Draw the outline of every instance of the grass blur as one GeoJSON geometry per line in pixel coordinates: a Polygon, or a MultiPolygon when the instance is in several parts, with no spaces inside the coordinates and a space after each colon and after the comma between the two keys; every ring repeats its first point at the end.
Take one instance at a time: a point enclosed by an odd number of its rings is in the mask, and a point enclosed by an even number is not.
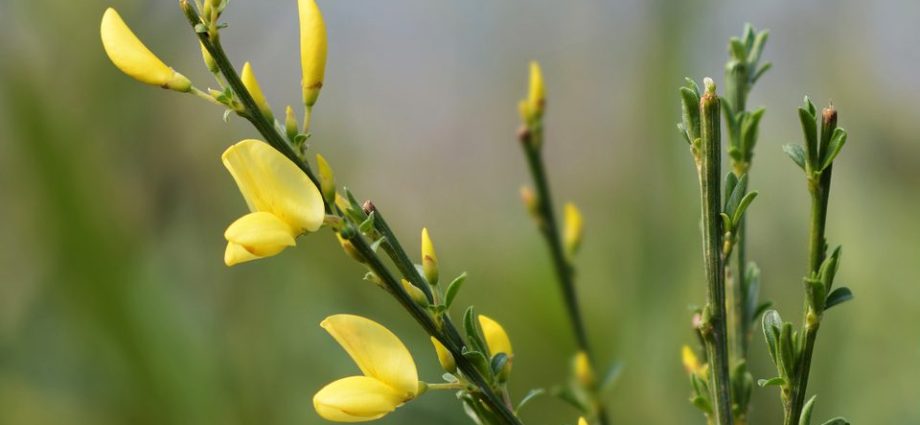
{"type": "MultiPolygon", "coordinates": [[[[920,300],[914,269],[920,259],[920,126],[915,99],[920,96],[918,32],[912,30],[920,5],[912,0],[728,2],[617,1],[445,2],[440,1],[321,2],[331,38],[327,80],[314,114],[312,145],[330,160],[340,181],[376,202],[413,253],[423,224],[433,232],[445,279],[466,270],[470,277],[458,300],[504,323],[515,345],[514,394],[562,381],[573,345],[545,247],[516,196],[528,178],[515,134],[517,100],[525,93],[528,59],[540,60],[547,82],[548,110],[545,148],[555,197],[581,205],[587,233],[578,263],[580,292],[591,336],[603,359],[620,360],[627,366],[609,402],[614,423],[702,424],[700,415],[685,401],[690,391],[679,361],[679,346],[692,342],[688,306],[704,302],[695,175],[689,153],[673,127],[679,118],[678,89],[684,76],[721,78],[727,41],[747,21],[772,33],[763,57],[775,66],[756,86],[748,103],[767,107],[750,179],[760,194],[749,213],[749,256],[764,269],[763,298],[774,300],[785,319],[799,321],[806,253],[808,195],[802,174],[779,147],[801,138],[795,110],[806,93],[820,105],[833,101],[851,138],[836,164],[828,225],[829,243],[845,245],[839,281],[855,290],[856,301],[830,311],[818,339],[809,392],[819,394],[815,417],[845,416],[856,424],[920,424],[920,300]]],[[[375,319],[399,334],[414,353],[424,380],[441,375],[427,337],[339,251],[330,232],[315,234],[278,257],[228,269],[222,265],[224,228],[246,208],[218,158],[226,145],[256,134],[238,117],[223,124],[220,110],[195,98],[140,85],[119,73],[103,54],[97,27],[105,6],[113,5],[154,52],[201,87],[210,82],[192,33],[174,2],[127,0],[56,2],[9,0],[0,3],[0,388],[0,424],[319,424],[310,399],[322,385],[357,369],[317,324],[330,313],[356,313],[375,319]]],[[[234,61],[251,60],[276,114],[300,99],[294,1],[234,1],[228,10],[223,41],[234,61]]],[[[428,394],[378,422],[382,424],[469,423],[451,394],[428,394]]],[[[574,423],[574,412],[560,402],[547,399],[524,410],[526,424],[574,423]]],[[[782,416],[776,389],[756,389],[752,424],[777,423],[782,416]]],[[[761,334],[752,347],[754,378],[773,376],[761,334]]]]}

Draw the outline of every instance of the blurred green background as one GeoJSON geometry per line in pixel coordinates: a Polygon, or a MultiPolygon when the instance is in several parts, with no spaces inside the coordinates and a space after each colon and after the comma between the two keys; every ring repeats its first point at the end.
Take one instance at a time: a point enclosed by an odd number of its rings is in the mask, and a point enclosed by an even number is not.
{"type": "MultiPolygon", "coordinates": [[[[920,96],[919,3],[913,0],[857,1],[481,1],[380,0],[376,1],[321,1],[331,39],[327,80],[314,116],[313,147],[328,157],[342,182],[376,201],[414,254],[421,225],[432,229],[445,276],[467,271],[470,277],[459,299],[504,323],[516,348],[513,394],[563,381],[572,344],[545,248],[518,200],[518,187],[529,180],[515,137],[517,100],[524,95],[528,59],[543,64],[549,100],[546,152],[557,201],[572,200],[583,208],[588,231],[578,263],[580,296],[600,358],[623,361],[626,368],[608,403],[616,424],[696,424],[703,420],[687,402],[689,388],[679,360],[679,346],[692,342],[688,306],[704,300],[695,173],[686,146],[673,129],[680,113],[677,90],[684,76],[721,80],[728,36],[739,34],[746,20],[772,31],[764,57],[776,64],[753,91],[749,104],[767,106],[751,182],[762,193],[750,211],[751,256],[764,269],[764,293],[788,319],[799,321],[805,260],[808,200],[803,177],[779,146],[801,140],[795,109],[807,93],[820,105],[833,101],[851,137],[835,168],[829,227],[830,242],[846,246],[839,280],[854,289],[857,300],[829,313],[818,342],[810,392],[819,394],[816,417],[843,415],[858,424],[920,424],[920,291],[914,270],[920,259],[920,123],[916,99],[920,96]]],[[[426,336],[340,252],[329,231],[311,236],[279,257],[228,269],[222,264],[224,228],[246,208],[218,156],[226,146],[256,133],[236,116],[224,125],[220,110],[198,99],[140,85],[119,73],[103,54],[97,30],[102,11],[111,4],[158,55],[203,87],[212,85],[193,37],[174,1],[107,0],[55,1],[3,0],[0,8],[0,424],[319,424],[310,397],[326,383],[358,370],[318,324],[326,315],[346,312],[368,316],[393,329],[412,350],[425,380],[441,375],[426,336]]],[[[300,100],[295,1],[233,1],[226,15],[225,45],[235,63],[251,60],[276,113],[300,100]]],[[[434,392],[400,409],[380,424],[469,423],[451,394],[434,392]]],[[[573,423],[575,412],[559,401],[546,399],[522,413],[527,424],[573,423]]],[[[756,389],[752,424],[778,423],[781,414],[776,390],[756,389]]],[[[762,339],[756,335],[752,368],[756,378],[773,377],[762,339]]]]}

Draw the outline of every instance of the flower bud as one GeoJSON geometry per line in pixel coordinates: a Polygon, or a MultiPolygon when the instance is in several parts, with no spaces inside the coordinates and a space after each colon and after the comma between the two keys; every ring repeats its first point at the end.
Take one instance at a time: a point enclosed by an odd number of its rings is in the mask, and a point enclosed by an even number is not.
{"type": "Polygon", "coordinates": [[[241,77],[243,84],[252,97],[261,113],[269,122],[275,121],[270,107],[267,102],[265,97],[253,71],[250,63],[246,62],[243,67],[241,77]]]}
{"type": "Polygon", "coordinates": [[[401,283],[403,288],[408,294],[412,300],[423,307],[427,307],[429,304],[428,300],[425,294],[417,287],[412,284],[408,281],[402,278],[401,283]]]}
{"type": "Polygon", "coordinates": [[[566,251],[569,256],[573,256],[578,250],[582,242],[583,230],[583,221],[582,216],[578,208],[573,203],[567,203],[564,207],[564,244],[566,251]]]}
{"type": "Polygon", "coordinates": [[[438,285],[439,275],[439,265],[437,256],[427,228],[423,228],[422,231],[421,244],[423,273],[430,285],[438,285]]]}
{"type": "Polygon", "coordinates": [[[539,64],[535,61],[530,61],[530,68],[529,87],[527,98],[519,102],[519,111],[524,122],[530,124],[542,118],[545,107],[545,89],[541,70],[539,64]]]}
{"type": "Polygon", "coordinates": [[[285,128],[286,134],[289,140],[294,141],[296,137],[299,133],[299,126],[292,107],[288,105],[285,111],[285,128]]]}
{"type": "Polygon", "coordinates": [[[321,192],[328,203],[334,202],[336,193],[336,187],[334,173],[331,167],[322,155],[316,154],[316,161],[320,180],[321,192]]]}
{"type": "Polygon", "coordinates": [[[702,366],[692,348],[686,345],[682,346],[682,362],[687,373],[690,374],[694,374],[699,376],[702,370],[702,366]]]}
{"type": "Polygon", "coordinates": [[[584,388],[593,388],[596,382],[596,378],[587,353],[583,351],[579,351],[573,358],[573,369],[574,375],[579,384],[584,388]]]}
{"type": "Polygon", "coordinates": [[[434,347],[440,364],[444,370],[450,373],[456,373],[457,369],[456,362],[453,356],[447,348],[439,341],[435,337],[431,337],[431,340],[434,347]]]}
{"type": "Polygon", "coordinates": [[[203,43],[199,42],[201,50],[203,60],[207,67],[210,72],[215,74],[219,73],[219,69],[217,64],[212,55],[208,52],[203,43]]]}
{"type": "Polygon", "coordinates": [[[114,65],[127,75],[143,83],[157,86],[181,92],[190,92],[192,83],[184,76],[176,72],[164,63],[143,44],[125,23],[115,9],[108,7],[103,16],[100,27],[100,33],[104,49],[114,65]]]}
{"type": "Polygon", "coordinates": [[[316,102],[323,84],[327,49],[327,36],[324,22],[321,13],[315,0],[298,0],[300,31],[303,99],[306,107],[312,107],[316,102]]]}
{"type": "Polygon", "coordinates": [[[366,262],[365,260],[350,241],[344,238],[338,233],[336,233],[337,240],[338,240],[344,252],[350,257],[356,261],[362,264],[366,262]]]}

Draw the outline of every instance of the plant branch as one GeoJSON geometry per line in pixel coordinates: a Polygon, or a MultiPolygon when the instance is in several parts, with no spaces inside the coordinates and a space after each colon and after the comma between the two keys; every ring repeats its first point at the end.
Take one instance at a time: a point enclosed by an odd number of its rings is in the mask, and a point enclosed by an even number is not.
{"type": "MultiPolygon", "coordinates": [[[[541,152],[543,137],[542,118],[535,123],[527,126],[519,132],[519,137],[536,191],[536,209],[538,226],[549,247],[554,268],[578,348],[587,355],[592,370],[596,370],[596,360],[591,349],[576,294],[574,279],[575,270],[565,252],[554,210],[545,166],[541,152]]],[[[598,389],[595,381],[593,388],[588,388],[598,422],[602,425],[608,424],[609,420],[605,407],[599,399],[598,389]]]]}

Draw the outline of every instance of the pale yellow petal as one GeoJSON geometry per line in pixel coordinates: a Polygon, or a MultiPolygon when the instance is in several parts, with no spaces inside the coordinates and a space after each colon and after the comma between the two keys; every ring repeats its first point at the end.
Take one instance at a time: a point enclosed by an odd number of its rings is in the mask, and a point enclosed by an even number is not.
{"type": "Polygon", "coordinates": [[[274,119],[272,111],[266,99],[259,83],[249,62],[245,62],[241,74],[241,79],[245,87],[252,97],[263,116],[271,123],[274,119]]]}
{"type": "Polygon", "coordinates": [[[330,421],[343,422],[360,422],[378,419],[393,411],[408,400],[386,384],[374,378],[365,376],[353,376],[334,381],[323,388],[315,394],[313,401],[316,412],[323,418],[330,421]]]}
{"type": "Polygon", "coordinates": [[[295,235],[288,225],[270,213],[264,212],[253,212],[238,219],[227,228],[224,235],[228,242],[227,249],[225,253],[225,262],[228,266],[260,258],[276,255],[285,248],[296,244],[295,235]]]}
{"type": "Polygon", "coordinates": [[[258,140],[248,139],[240,142],[227,149],[222,156],[224,164],[235,180],[250,210],[254,212],[270,212],[289,226],[295,234],[316,230],[322,225],[325,213],[323,201],[319,191],[302,170],[286,157],[267,144],[258,140]]]}
{"type": "Polygon", "coordinates": [[[578,425],[588,425],[588,424],[587,420],[583,417],[580,417],[578,421],[578,425]]]}
{"type": "Polygon", "coordinates": [[[491,355],[495,355],[499,353],[506,353],[509,357],[513,355],[511,343],[507,334],[501,325],[492,319],[484,315],[479,315],[479,322],[491,355]]]}
{"type": "Polygon", "coordinates": [[[397,336],[383,326],[371,320],[355,315],[340,314],[327,317],[321,325],[345,350],[366,376],[374,378],[388,385],[408,399],[413,398],[418,392],[418,376],[416,366],[410,353],[397,336]]]}
{"type": "Polygon", "coordinates": [[[686,371],[691,374],[699,374],[701,369],[701,365],[698,358],[692,348],[686,345],[682,346],[682,362],[686,371]]]}
{"type": "Polygon", "coordinates": [[[141,82],[148,84],[185,92],[190,91],[191,85],[189,80],[165,64],[143,44],[126,24],[116,10],[109,7],[104,13],[100,27],[100,33],[104,49],[114,65],[127,75],[141,82]]]}
{"type": "Polygon", "coordinates": [[[453,356],[447,348],[438,340],[434,337],[431,337],[431,341],[435,349],[439,362],[444,370],[451,373],[455,373],[457,369],[456,362],[453,356]]]}
{"type": "Polygon", "coordinates": [[[306,105],[311,107],[316,101],[323,84],[327,50],[327,35],[323,17],[315,0],[298,0],[300,27],[300,36],[303,98],[306,105]]]}

